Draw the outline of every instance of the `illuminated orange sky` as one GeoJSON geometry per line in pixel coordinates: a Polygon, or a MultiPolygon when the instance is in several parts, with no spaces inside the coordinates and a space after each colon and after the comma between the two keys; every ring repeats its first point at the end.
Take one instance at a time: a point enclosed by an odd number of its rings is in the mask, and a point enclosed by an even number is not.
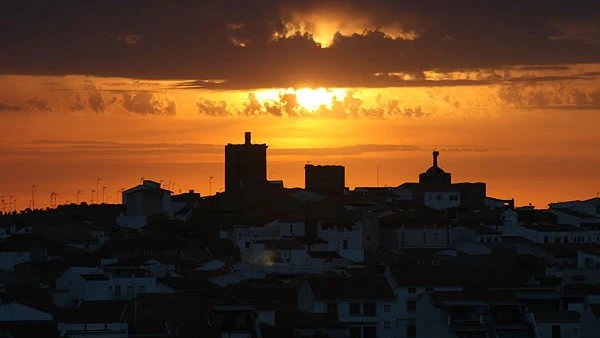
{"type": "MultiPolygon", "coordinates": [[[[38,30],[21,26],[27,45],[11,37],[19,23],[12,19],[12,31],[0,33],[0,40],[15,46],[0,58],[0,176],[0,195],[15,195],[18,210],[28,206],[33,183],[37,185],[36,208],[49,205],[51,192],[58,193],[58,202],[75,201],[77,190],[81,190],[80,200],[90,201],[99,176],[108,202],[116,202],[118,190],[136,185],[141,177],[175,183],[174,191],[194,189],[206,195],[213,175],[212,192],[223,190],[223,150],[225,143],[242,143],[244,131],[252,131],[254,142],[268,143],[268,178],[283,179],[287,187],[303,187],[303,164],[345,164],[348,186],[376,186],[376,166],[380,165],[380,185],[394,186],[417,179],[419,173],[430,166],[432,149],[441,150],[440,165],[458,181],[486,181],[490,197],[515,198],[518,205],[530,203],[542,207],[551,201],[594,197],[599,192],[600,138],[596,129],[600,121],[600,35],[585,22],[574,22],[551,8],[528,19],[532,21],[556,18],[556,25],[542,32],[530,26],[511,27],[515,32],[480,26],[480,33],[461,25],[459,17],[444,21],[431,11],[376,1],[365,7],[358,2],[343,6],[325,0],[322,5],[281,1],[259,9],[278,19],[261,26],[251,14],[235,15],[226,7],[211,13],[213,31],[201,31],[204,20],[178,22],[168,33],[179,38],[165,39],[166,31],[153,31],[145,25],[152,17],[134,18],[126,25],[108,33],[86,25],[81,32],[57,25],[56,31],[39,33],[45,20],[35,23],[38,30]],[[194,31],[194,38],[214,47],[213,58],[191,46],[175,29],[194,31]],[[75,47],[59,38],[60,34],[71,34],[82,46],[75,47]],[[484,34],[497,43],[486,45],[476,34],[484,34]],[[496,44],[505,40],[513,44],[498,50],[496,44]],[[82,34],[99,38],[90,42],[82,34]],[[167,43],[168,52],[156,47],[167,43]],[[36,46],[36,38],[48,42],[36,46]]],[[[109,1],[107,7],[85,20],[99,20],[104,15],[130,15],[125,9],[113,10],[109,1]]],[[[172,8],[179,16],[202,12],[202,8],[172,8]]],[[[0,19],[24,8],[0,8],[0,19]]],[[[71,10],[73,24],[83,24],[76,16],[86,5],[71,10]]],[[[486,12],[491,23],[504,20],[501,10],[497,17],[486,12]]]]}

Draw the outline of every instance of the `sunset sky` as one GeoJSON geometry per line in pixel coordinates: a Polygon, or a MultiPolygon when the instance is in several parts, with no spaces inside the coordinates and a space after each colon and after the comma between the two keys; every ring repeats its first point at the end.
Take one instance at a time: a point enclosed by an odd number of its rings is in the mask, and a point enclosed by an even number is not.
{"type": "Polygon", "coordinates": [[[51,192],[56,192],[58,203],[75,202],[78,189],[81,201],[90,201],[98,176],[107,202],[116,202],[119,189],[138,185],[141,177],[174,182],[174,191],[194,189],[208,195],[209,178],[213,175],[212,193],[223,189],[224,144],[243,142],[244,131],[251,131],[255,142],[268,144],[268,178],[284,180],[286,187],[304,187],[304,163],[346,165],[347,186],[375,186],[378,164],[381,185],[395,186],[416,179],[431,163],[431,150],[440,149],[440,166],[453,174],[454,181],[487,181],[489,196],[515,199],[518,206],[530,203],[543,208],[550,201],[591,198],[600,193],[600,2],[556,1],[412,1],[243,0],[163,1],[151,0],[61,1],[6,0],[0,3],[0,195],[15,196],[17,210],[28,207],[34,183],[36,207],[49,206],[51,192]]]}

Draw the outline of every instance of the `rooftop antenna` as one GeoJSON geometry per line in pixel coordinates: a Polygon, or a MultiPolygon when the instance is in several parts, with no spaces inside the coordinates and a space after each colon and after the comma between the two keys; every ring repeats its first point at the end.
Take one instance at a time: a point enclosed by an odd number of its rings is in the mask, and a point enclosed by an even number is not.
{"type": "Polygon", "coordinates": [[[106,202],[105,201],[105,191],[107,188],[108,187],[104,186],[102,188],[102,203],[106,202]]]}
{"type": "Polygon", "coordinates": [[[99,201],[99,182],[103,180],[102,178],[97,178],[96,183],[97,183],[96,186],[96,201],[99,201]]]}
{"type": "Polygon", "coordinates": [[[91,193],[91,197],[90,204],[94,204],[95,200],[94,199],[94,193],[96,193],[96,190],[92,190],[91,193]]]}
{"type": "Polygon", "coordinates": [[[76,194],[76,203],[79,204],[80,202],[80,195],[82,192],[82,190],[78,190],[76,194]]]}
{"type": "Polygon", "coordinates": [[[9,208],[11,212],[14,211],[16,211],[16,207],[13,207],[14,203],[15,200],[13,195],[10,195],[9,198],[9,208]]]}
{"type": "Polygon", "coordinates": [[[214,176],[210,176],[209,179],[209,197],[212,193],[212,184],[214,181],[213,182],[214,176]]]}
{"type": "Polygon", "coordinates": [[[35,196],[36,188],[39,186],[35,184],[33,185],[32,186],[31,194],[32,192],[31,204],[31,209],[34,210],[35,208],[35,196]]]}
{"type": "Polygon", "coordinates": [[[0,202],[2,206],[2,212],[4,213],[6,212],[5,205],[5,200],[4,198],[8,196],[4,195],[1,195],[0,198],[0,202]]]}
{"type": "Polygon", "coordinates": [[[117,191],[117,203],[118,201],[118,197],[120,194],[121,198],[121,203],[123,203],[123,200],[122,195],[123,191],[126,191],[124,190],[126,189],[122,188],[118,190],[117,191]]]}
{"type": "Polygon", "coordinates": [[[55,204],[55,197],[56,193],[55,192],[51,192],[50,197],[50,208],[54,208],[55,204]]]}
{"type": "Polygon", "coordinates": [[[174,191],[175,187],[175,185],[176,185],[174,181],[169,181],[169,190],[170,190],[174,191]]]}

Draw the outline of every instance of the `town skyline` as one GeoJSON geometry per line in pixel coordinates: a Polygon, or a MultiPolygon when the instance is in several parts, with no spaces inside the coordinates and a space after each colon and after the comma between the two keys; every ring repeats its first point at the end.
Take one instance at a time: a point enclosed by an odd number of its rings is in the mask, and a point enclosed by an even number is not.
{"type": "MultiPolygon", "coordinates": [[[[95,186],[88,189],[83,188],[75,189],[61,189],[55,185],[45,188],[37,184],[31,184],[28,196],[26,193],[0,195],[0,211],[5,212],[20,211],[26,209],[54,208],[60,205],[85,203],[90,204],[120,204],[122,192],[137,184],[134,180],[122,181],[121,184],[107,186],[111,183],[110,179],[107,183],[103,177],[98,177],[92,180],[95,186]],[[115,189],[115,185],[120,187],[115,189]],[[17,204],[18,200],[22,204],[17,204]]],[[[221,172],[209,173],[204,184],[199,182],[195,185],[188,186],[180,185],[174,180],[140,176],[137,183],[149,180],[159,183],[163,188],[171,191],[175,194],[193,191],[200,193],[203,197],[225,192],[223,162],[221,166],[221,172]]],[[[306,161],[305,164],[322,165],[341,165],[346,168],[346,189],[352,189],[363,187],[381,187],[396,188],[404,183],[416,181],[419,173],[415,172],[412,178],[401,182],[391,182],[385,171],[396,169],[385,167],[382,163],[387,162],[383,160],[376,163],[373,169],[373,177],[355,178],[355,182],[364,182],[364,184],[348,182],[348,177],[357,177],[345,166],[337,162],[321,163],[306,161]]],[[[539,207],[544,207],[559,200],[519,200],[519,196],[495,193],[500,189],[494,189],[493,185],[488,184],[488,192],[493,196],[497,196],[507,199],[515,199],[517,206],[533,205],[539,207]]],[[[304,171],[300,182],[296,179],[291,181],[296,185],[287,184],[286,177],[273,176],[274,171],[268,167],[271,161],[267,158],[267,181],[283,181],[285,188],[299,188],[304,189],[304,171]]],[[[470,179],[451,170],[452,175],[459,181],[489,183],[485,179],[477,180],[470,179]]],[[[458,150],[441,148],[444,154],[440,161],[440,167],[444,168],[445,159],[458,150]]],[[[411,149],[419,154],[418,160],[422,162],[423,153],[432,154],[424,149],[411,149]]],[[[600,192],[589,196],[571,197],[567,198],[582,200],[598,196],[600,192]]],[[[232,141],[227,144],[242,144],[242,142],[232,141]]],[[[184,180],[183,182],[194,182],[195,180],[184,180]]],[[[477,152],[473,149],[466,149],[466,151],[477,152]]],[[[422,169],[426,168],[427,164],[423,163],[422,169]]],[[[566,198],[564,194],[557,198],[566,198]]],[[[304,165],[299,169],[304,170],[304,165]]],[[[266,148],[270,148],[268,142],[266,148]]],[[[370,145],[364,145],[366,149],[370,145]]]]}

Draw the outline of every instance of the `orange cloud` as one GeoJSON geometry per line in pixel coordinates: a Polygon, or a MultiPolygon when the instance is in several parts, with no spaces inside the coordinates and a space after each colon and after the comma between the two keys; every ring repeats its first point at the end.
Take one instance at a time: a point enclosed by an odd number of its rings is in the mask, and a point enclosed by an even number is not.
{"type": "Polygon", "coordinates": [[[383,23],[372,13],[353,9],[346,7],[341,7],[321,6],[304,11],[294,8],[283,7],[281,11],[282,27],[274,31],[271,39],[276,40],[288,38],[298,35],[310,35],[315,42],[321,45],[322,48],[327,48],[334,44],[337,35],[347,36],[358,35],[365,35],[371,32],[379,32],[383,33],[385,37],[390,39],[413,40],[417,39],[419,35],[416,30],[409,29],[400,21],[387,21],[383,23]]]}

